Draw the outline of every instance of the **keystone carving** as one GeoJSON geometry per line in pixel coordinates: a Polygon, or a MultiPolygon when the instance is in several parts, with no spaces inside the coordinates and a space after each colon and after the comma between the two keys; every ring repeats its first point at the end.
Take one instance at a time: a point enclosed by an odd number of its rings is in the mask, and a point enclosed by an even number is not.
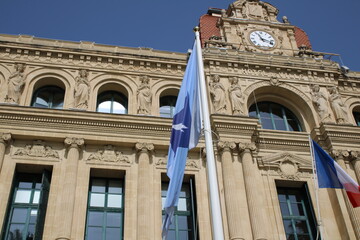
{"type": "Polygon", "coordinates": [[[116,163],[120,162],[124,163],[128,163],[128,164],[132,163],[131,160],[129,160],[127,156],[124,156],[122,152],[118,151],[111,145],[106,145],[102,148],[104,149],[98,149],[97,152],[91,154],[87,159],[87,161],[92,161],[111,162],[116,163]]]}
{"type": "Polygon", "coordinates": [[[59,159],[59,155],[57,151],[53,150],[51,146],[45,145],[45,143],[43,141],[39,140],[35,141],[34,140],[33,144],[26,144],[25,147],[19,149],[15,151],[14,156],[22,156],[37,157],[50,158],[54,158],[59,159]]]}

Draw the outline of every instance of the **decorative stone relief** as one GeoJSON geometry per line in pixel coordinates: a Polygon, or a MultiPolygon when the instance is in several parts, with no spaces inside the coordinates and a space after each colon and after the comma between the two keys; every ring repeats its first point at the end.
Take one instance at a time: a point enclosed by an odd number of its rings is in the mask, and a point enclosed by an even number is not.
{"type": "Polygon", "coordinates": [[[75,102],[75,108],[86,110],[88,107],[88,101],[90,92],[89,91],[88,73],[86,70],[82,69],[80,70],[79,71],[79,76],[77,76],[75,80],[76,82],[75,90],[74,94],[75,102]]]}
{"type": "Polygon", "coordinates": [[[343,123],[347,123],[348,121],[348,116],[346,108],[339,92],[336,86],[329,88],[330,95],[329,100],[330,104],[335,116],[337,123],[341,124],[343,123]]]}
{"type": "Polygon", "coordinates": [[[53,150],[51,146],[45,145],[45,141],[37,140],[32,143],[34,144],[27,144],[22,148],[16,150],[13,155],[15,156],[24,157],[29,156],[27,157],[48,158],[59,159],[59,154],[57,151],[53,150]]]}
{"type": "Polygon", "coordinates": [[[130,164],[133,162],[127,158],[129,157],[123,155],[123,153],[115,149],[113,145],[105,145],[102,149],[98,149],[95,153],[90,154],[90,156],[85,160],[88,161],[101,162],[120,163],[125,163],[130,164]]]}
{"type": "Polygon", "coordinates": [[[5,98],[5,102],[10,103],[18,104],[21,94],[22,94],[26,79],[26,75],[24,73],[25,69],[25,65],[23,64],[17,63],[19,64],[15,64],[15,70],[10,76],[8,80],[8,85],[7,94],[5,98]]]}
{"type": "Polygon", "coordinates": [[[0,131],[0,143],[6,144],[10,142],[12,138],[11,134],[9,133],[1,133],[0,131]]]}
{"type": "Polygon", "coordinates": [[[154,149],[154,145],[151,143],[136,143],[135,146],[136,150],[139,151],[153,151],[154,149]]]}
{"type": "Polygon", "coordinates": [[[277,77],[270,77],[270,85],[273,86],[279,86],[281,83],[277,77]]]}
{"type": "Polygon", "coordinates": [[[220,81],[220,79],[219,75],[215,75],[213,76],[212,77],[212,81],[208,84],[210,84],[210,93],[212,100],[214,111],[216,113],[218,113],[222,114],[226,113],[227,106],[226,100],[225,89],[223,85],[220,81]]]}
{"type": "Polygon", "coordinates": [[[312,170],[312,165],[311,160],[305,159],[294,154],[287,152],[283,152],[262,157],[258,162],[260,167],[265,170],[272,170],[276,171],[278,175],[279,175],[283,178],[290,180],[299,180],[301,176],[307,176],[312,170]]]}
{"type": "Polygon", "coordinates": [[[237,145],[239,145],[239,150],[242,151],[249,151],[253,152],[256,151],[257,148],[256,147],[255,143],[245,143],[241,142],[237,145]]]}
{"type": "Polygon", "coordinates": [[[231,84],[228,90],[229,92],[232,108],[232,114],[235,115],[244,115],[243,107],[244,103],[244,97],[240,86],[238,83],[238,78],[236,77],[232,77],[228,80],[230,80],[231,84]]]}
{"type": "Polygon", "coordinates": [[[318,113],[320,120],[320,122],[331,122],[331,116],[329,112],[327,99],[324,93],[321,92],[320,89],[319,85],[313,85],[311,88],[311,95],[313,104],[318,113]]]}
{"type": "Polygon", "coordinates": [[[66,139],[65,137],[64,144],[69,147],[74,147],[79,148],[83,146],[84,144],[84,139],[82,138],[67,137],[66,139]]]}
{"type": "Polygon", "coordinates": [[[152,97],[152,95],[149,83],[149,77],[147,76],[141,76],[140,79],[141,83],[137,90],[138,110],[138,114],[142,114],[149,115],[150,113],[152,97]]]}
{"type": "Polygon", "coordinates": [[[236,144],[235,142],[223,141],[219,141],[218,144],[218,148],[223,151],[230,151],[236,149],[236,144]]]}
{"type": "MultiPolygon", "coordinates": [[[[191,170],[198,170],[200,169],[200,165],[198,160],[191,159],[191,157],[187,157],[186,162],[186,166],[185,164],[186,169],[191,170]]],[[[166,155],[162,158],[159,158],[155,163],[155,164],[157,168],[166,168],[168,160],[168,155],[166,155]]]]}

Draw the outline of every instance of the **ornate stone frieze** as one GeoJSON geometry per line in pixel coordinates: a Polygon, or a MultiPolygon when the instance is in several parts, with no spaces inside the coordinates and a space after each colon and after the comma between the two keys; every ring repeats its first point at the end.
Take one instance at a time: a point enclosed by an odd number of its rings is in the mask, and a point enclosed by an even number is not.
{"type": "Polygon", "coordinates": [[[115,163],[121,163],[130,164],[133,162],[126,156],[124,156],[122,152],[117,150],[113,145],[105,145],[103,148],[99,149],[94,153],[90,154],[88,158],[85,160],[88,162],[92,162],[115,163]]]}
{"type": "MultiPolygon", "coordinates": [[[[188,156],[186,160],[185,170],[199,170],[201,165],[199,160],[193,159],[192,158],[188,156]]],[[[168,155],[163,156],[165,157],[160,158],[156,161],[155,162],[156,168],[163,169],[165,169],[167,165],[168,159],[168,155]]]]}
{"type": "Polygon", "coordinates": [[[24,147],[18,148],[14,151],[13,156],[16,157],[27,157],[38,158],[55,159],[59,160],[60,159],[59,154],[57,151],[53,150],[51,146],[45,144],[45,142],[41,140],[37,140],[32,143],[34,144],[26,144],[24,147]]]}
{"type": "Polygon", "coordinates": [[[291,153],[287,152],[283,152],[279,153],[266,156],[262,157],[258,159],[259,167],[265,171],[269,171],[271,170],[277,172],[277,174],[283,178],[290,180],[299,180],[301,176],[308,175],[312,170],[311,159],[307,159],[303,158],[291,153]]]}

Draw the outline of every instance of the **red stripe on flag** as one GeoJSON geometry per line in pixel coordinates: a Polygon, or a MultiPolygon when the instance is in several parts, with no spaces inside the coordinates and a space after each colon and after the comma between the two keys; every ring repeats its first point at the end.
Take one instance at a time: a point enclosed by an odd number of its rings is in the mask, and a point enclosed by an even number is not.
{"type": "MultiPolygon", "coordinates": [[[[349,200],[354,208],[359,207],[360,207],[360,193],[357,193],[346,191],[347,195],[349,199],[349,200]]],[[[360,186],[359,189],[360,191],[360,186]]]]}

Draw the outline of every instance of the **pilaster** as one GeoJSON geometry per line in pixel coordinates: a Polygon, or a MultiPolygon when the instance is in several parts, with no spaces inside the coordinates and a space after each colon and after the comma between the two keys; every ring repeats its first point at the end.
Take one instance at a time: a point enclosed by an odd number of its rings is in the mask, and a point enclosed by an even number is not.
{"type": "Polygon", "coordinates": [[[0,173],[1,171],[1,170],[5,154],[6,148],[8,144],[11,140],[11,136],[12,137],[10,133],[0,133],[0,173]]]}

